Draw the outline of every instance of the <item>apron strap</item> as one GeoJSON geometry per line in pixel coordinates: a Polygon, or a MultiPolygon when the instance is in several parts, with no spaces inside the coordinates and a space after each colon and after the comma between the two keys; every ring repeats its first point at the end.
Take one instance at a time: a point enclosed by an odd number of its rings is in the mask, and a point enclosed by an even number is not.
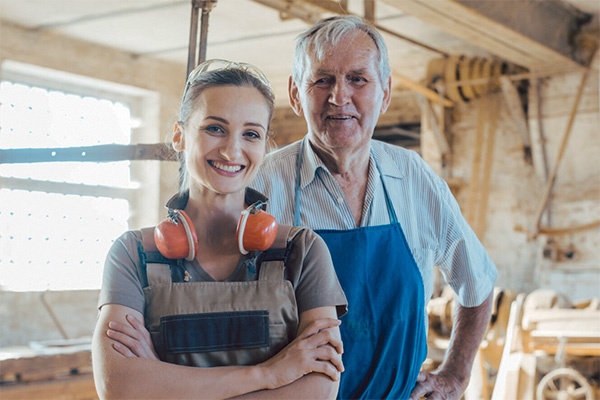
{"type": "Polygon", "coordinates": [[[379,165],[377,162],[374,153],[371,147],[371,155],[373,158],[374,163],[377,168],[383,188],[385,196],[386,203],[388,210],[391,225],[392,224],[396,224],[398,221],[396,213],[393,204],[389,195],[385,181],[383,177],[383,174],[379,165]]]}
{"type": "Polygon", "coordinates": [[[170,283],[174,281],[180,281],[179,276],[181,274],[180,268],[174,268],[177,263],[176,260],[170,260],[165,257],[158,251],[154,238],[154,227],[142,228],[140,231],[142,237],[141,246],[139,250],[141,263],[140,269],[143,288],[150,285],[170,283]],[[178,275],[175,277],[171,276],[174,272],[178,275]]]}
{"type": "Polygon", "coordinates": [[[259,281],[276,281],[280,282],[284,280],[284,276],[285,266],[287,259],[292,247],[292,241],[300,231],[305,228],[296,226],[284,225],[280,225],[278,228],[278,232],[274,243],[272,247],[261,255],[260,262],[259,281]]]}
{"type": "Polygon", "coordinates": [[[302,159],[304,152],[304,145],[305,141],[302,139],[300,152],[297,159],[296,166],[296,172],[297,170],[295,185],[295,196],[294,219],[294,226],[300,226],[300,197],[301,177],[302,159]]]}

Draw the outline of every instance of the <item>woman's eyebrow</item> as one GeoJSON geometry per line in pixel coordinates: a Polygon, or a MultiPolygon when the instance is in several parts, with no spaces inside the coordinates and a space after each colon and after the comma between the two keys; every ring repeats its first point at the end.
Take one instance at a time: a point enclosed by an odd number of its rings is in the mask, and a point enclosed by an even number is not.
{"type": "Polygon", "coordinates": [[[266,130],[266,128],[261,124],[257,122],[253,122],[249,121],[244,124],[246,126],[253,126],[263,128],[261,129],[266,130]]]}
{"type": "Polygon", "coordinates": [[[213,119],[226,124],[229,124],[228,120],[225,119],[220,117],[212,116],[207,116],[206,119],[213,119]]]}

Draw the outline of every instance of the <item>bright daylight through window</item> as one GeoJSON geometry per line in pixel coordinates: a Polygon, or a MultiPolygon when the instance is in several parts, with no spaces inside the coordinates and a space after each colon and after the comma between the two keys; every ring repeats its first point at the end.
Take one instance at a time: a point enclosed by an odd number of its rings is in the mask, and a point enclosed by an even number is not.
{"type": "MultiPolygon", "coordinates": [[[[114,187],[124,192],[135,187],[130,178],[130,161],[104,163],[86,162],[63,162],[0,164],[0,287],[10,290],[43,290],[96,289],[100,287],[104,259],[112,242],[129,227],[129,202],[127,198],[114,197],[114,187]]],[[[3,80],[0,91],[0,149],[76,147],[109,144],[130,144],[133,120],[128,105],[104,99],[76,95],[3,80]]]]}

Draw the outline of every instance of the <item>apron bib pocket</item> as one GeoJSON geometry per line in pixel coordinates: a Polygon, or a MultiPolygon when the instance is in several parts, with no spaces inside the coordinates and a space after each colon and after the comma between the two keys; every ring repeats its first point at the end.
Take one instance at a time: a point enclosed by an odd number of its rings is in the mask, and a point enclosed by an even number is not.
{"type": "Polygon", "coordinates": [[[265,309],[255,311],[229,312],[221,312],[166,316],[161,318],[161,327],[163,335],[165,351],[171,353],[178,353],[201,352],[244,349],[269,347],[269,313],[265,309]]]}

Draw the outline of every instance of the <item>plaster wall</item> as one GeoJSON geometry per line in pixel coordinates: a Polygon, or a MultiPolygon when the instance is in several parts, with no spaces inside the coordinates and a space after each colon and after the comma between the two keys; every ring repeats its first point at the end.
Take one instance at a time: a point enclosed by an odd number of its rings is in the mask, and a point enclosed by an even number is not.
{"type": "Polygon", "coordinates": [[[91,338],[96,323],[98,290],[32,292],[13,292],[0,290],[0,347],[28,345],[32,342],[52,341],[66,339],[91,338]]]}
{"type": "MultiPolygon", "coordinates": [[[[446,166],[442,167],[439,149],[430,131],[424,131],[422,156],[441,175],[458,184],[455,188],[455,195],[464,214],[476,232],[477,212],[484,200],[481,196],[483,168],[486,158],[487,135],[479,154],[481,158],[479,182],[473,168],[477,145],[477,126],[480,113],[486,113],[487,124],[495,111],[498,119],[493,146],[489,194],[484,229],[478,234],[499,270],[497,286],[527,292],[540,288],[551,288],[567,296],[573,301],[597,296],[600,291],[600,229],[596,228],[570,234],[552,235],[541,234],[534,238],[528,232],[535,232],[535,215],[542,202],[546,179],[542,154],[542,141],[539,135],[540,121],[545,138],[544,142],[550,171],[556,163],[571,111],[582,76],[581,71],[544,78],[540,83],[540,119],[537,108],[537,92],[533,86],[529,87],[527,121],[532,145],[533,165],[526,162],[523,150],[523,139],[501,92],[457,106],[449,117],[451,123],[447,132],[454,153],[446,166]]],[[[542,226],[556,228],[574,227],[600,220],[600,125],[597,57],[594,63],[595,68],[588,79],[557,174],[550,202],[550,221],[546,213],[542,219],[542,226]]],[[[484,131],[488,135],[489,125],[484,131]]]]}

